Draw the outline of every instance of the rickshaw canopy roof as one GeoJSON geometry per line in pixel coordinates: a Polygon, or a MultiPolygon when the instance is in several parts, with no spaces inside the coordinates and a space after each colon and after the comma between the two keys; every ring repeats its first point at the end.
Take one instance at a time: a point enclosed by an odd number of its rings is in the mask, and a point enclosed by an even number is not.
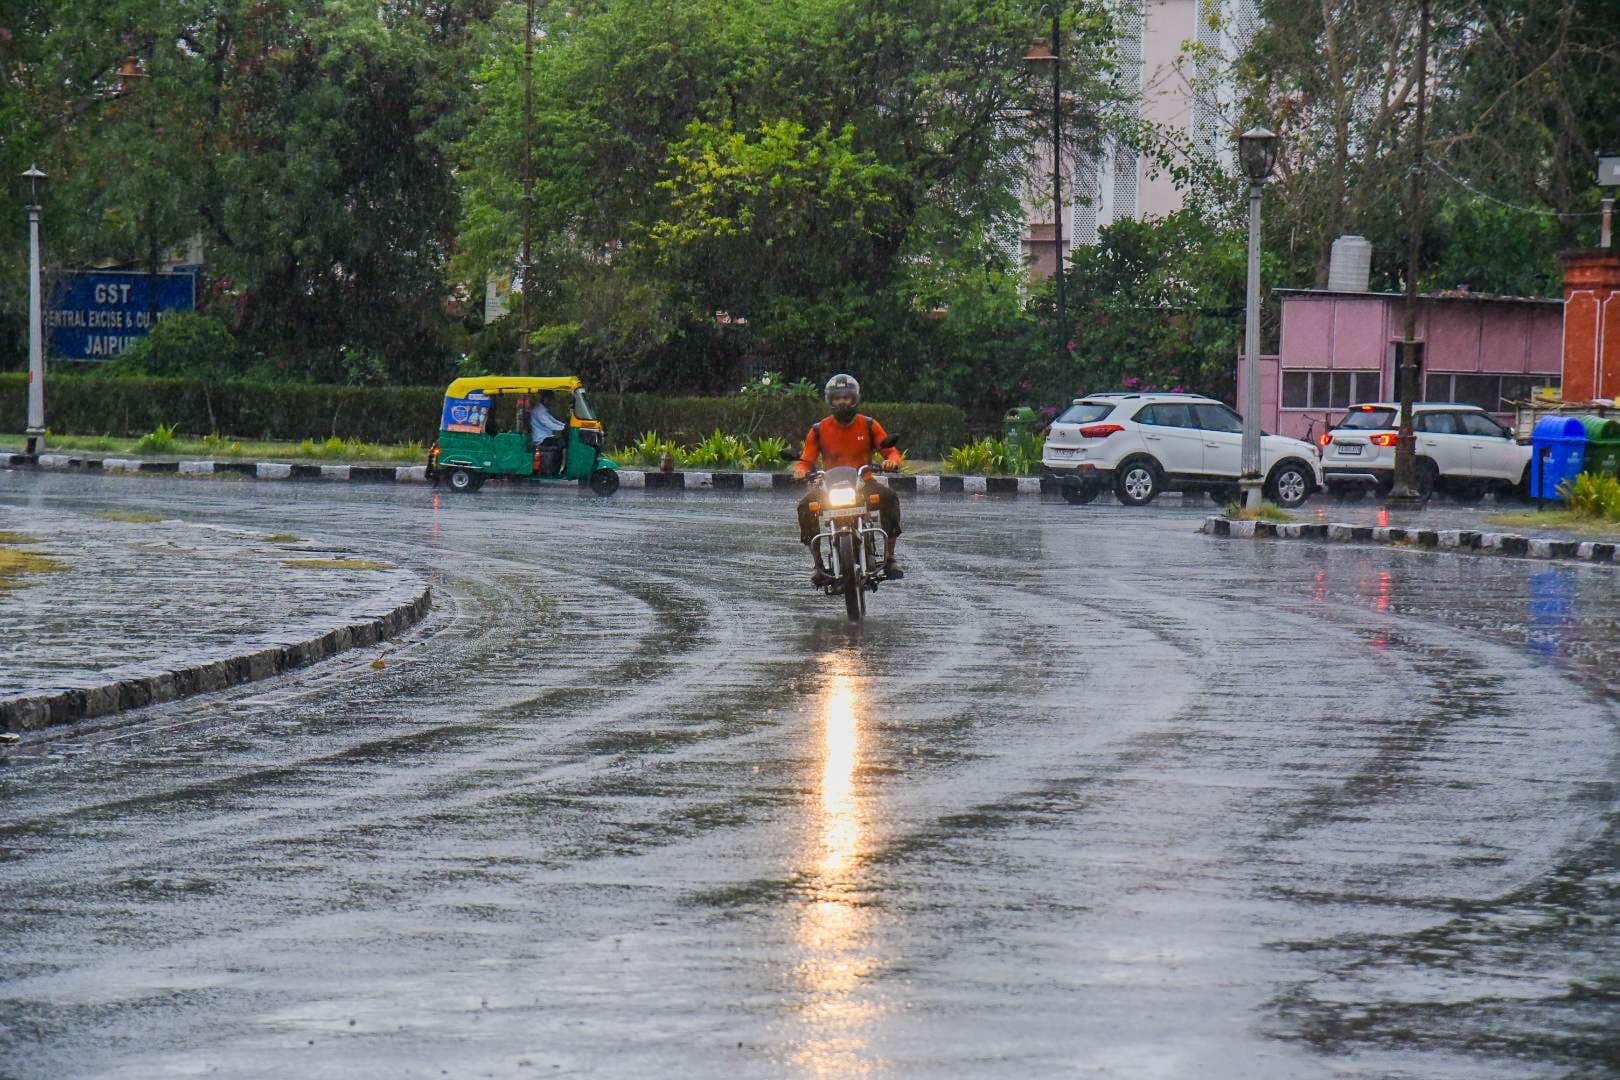
{"type": "Polygon", "coordinates": [[[477,391],[492,396],[511,394],[535,394],[546,391],[574,391],[583,385],[581,380],[574,376],[545,377],[486,376],[457,379],[450,384],[445,393],[445,398],[464,398],[477,391]]]}

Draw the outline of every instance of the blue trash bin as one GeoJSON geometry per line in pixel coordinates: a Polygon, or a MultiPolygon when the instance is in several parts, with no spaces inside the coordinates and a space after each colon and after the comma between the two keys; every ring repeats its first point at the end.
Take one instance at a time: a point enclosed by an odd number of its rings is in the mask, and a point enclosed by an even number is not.
{"type": "Polygon", "coordinates": [[[1583,468],[1587,441],[1587,429],[1577,417],[1550,416],[1538,421],[1532,433],[1531,498],[1561,500],[1565,497],[1559,488],[1566,483],[1572,484],[1583,468]]]}

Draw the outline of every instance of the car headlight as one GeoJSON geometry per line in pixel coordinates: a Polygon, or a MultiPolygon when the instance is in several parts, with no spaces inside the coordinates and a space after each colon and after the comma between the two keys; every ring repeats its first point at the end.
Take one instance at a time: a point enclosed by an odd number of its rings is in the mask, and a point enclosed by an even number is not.
{"type": "Polygon", "coordinates": [[[852,506],[856,503],[857,495],[856,491],[852,486],[839,485],[829,489],[827,497],[828,504],[833,507],[845,507],[852,506]]]}

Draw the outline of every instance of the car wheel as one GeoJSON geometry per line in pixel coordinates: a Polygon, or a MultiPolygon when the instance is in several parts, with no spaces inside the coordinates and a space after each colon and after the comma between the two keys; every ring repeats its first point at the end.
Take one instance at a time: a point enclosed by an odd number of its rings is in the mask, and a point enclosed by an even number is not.
{"type": "Polygon", "coordinates": [[[1118,501],[1126,506],[1143,506],[1151,503],[1160,491],[1161,483],[1159,470],[1154,462],[1147,458],[1134,458],[1128,460],[1117,469],[1115,475],[1115,494],[1118,501]]]}
{"type": "Polygon", "coordinates": [[[470,493],[475,492],[482,486],[481,482],[482,478],[470,470],[460,467],[454,467],[446,474],[445,481],[450,491],[458,493],[470,493]]]}
{"type": "Polygon", "coordinates": [[[1061,489],[1064,500],[1071,505],[1084,505],[1093,502],[1100,493],[1100,485],[1094,481],[1090,482],[1070,481],[1064,483],[1061,489]]]}
{"type": "Polygon", "coordinates": [[[1290,509],[1297,507],[1304,503],[1314,489],[1315,483],[1310,470],[1305,466],[1292,461],[1283,463],[1274,469],[1266,485],[1267,493],[1274,503],[1280,507],[1290,509]]]}
{"type": "Polygon", "coordinates": [[[1438,467],[1432,459],[1420,458],[1414,464],[1414,486],[1419,497],[1423,499],[1432,498],[1439,483],[1440,475],[1438,467]]]}
{"type": "Polygon", "coordinates": [[[611,495],[617,491],[620,485],[619,473],[614,469],[603,467],[597,469],[590,475],[589,482],[590,488],[596,495],[605,497],[611,495]]]}

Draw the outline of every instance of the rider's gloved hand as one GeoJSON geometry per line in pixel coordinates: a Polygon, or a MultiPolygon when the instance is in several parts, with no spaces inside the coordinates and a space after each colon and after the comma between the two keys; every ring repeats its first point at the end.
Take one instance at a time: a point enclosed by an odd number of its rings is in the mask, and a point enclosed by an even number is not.
{"type": "Polygon", "coordinates": [[[901,462],[893,459],[884,459],[882,467],[885,472],[898,472],[901,467],[901,462]]]}

